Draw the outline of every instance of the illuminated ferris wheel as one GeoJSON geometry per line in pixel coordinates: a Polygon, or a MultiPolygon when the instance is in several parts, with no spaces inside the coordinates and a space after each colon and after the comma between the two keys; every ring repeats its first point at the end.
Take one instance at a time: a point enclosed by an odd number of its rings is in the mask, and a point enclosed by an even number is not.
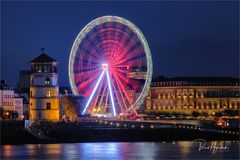
{"type": "Polygon", "coordinates": [[[127,115],[125,114],[133,113],[137,114],[137,110],[142,104],[148,92],[152,77],[152,60],[150,50],[147,42],[144,36],[138,28],[131,22],[123,18],[115,16],[103,16],[92,21],[84,27],[78,35],[72,47],[69,62],[69,76],[71,88],[74,94],[83,96],[88,98],[81,114],[89,113],[92,114],[102,114],[109,113],[113,116],[120,114],[127,115]]]}

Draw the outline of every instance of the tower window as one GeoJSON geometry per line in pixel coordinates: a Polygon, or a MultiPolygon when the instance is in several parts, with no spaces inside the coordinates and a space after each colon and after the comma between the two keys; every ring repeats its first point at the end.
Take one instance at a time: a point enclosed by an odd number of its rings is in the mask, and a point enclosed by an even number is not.
{"type": "Polygon", "coordinates": [[[50,65],[44,65],[44,73],[49,73],[50,71],[50,65]]]}
{"type": "Polygon", "coordinates": [[[47,90],[46,93],[46,97],[50,97],[51,95],[51,94],[50,90],[47,90]]]}
{"type": "Polygon", "coordinates": [[[31,84],[34,85],[34,78],[31,79],[31,84]]]}
{"type": "Polygon", "coordinates": [[[32,97],[32,91],[30,91],[30,97],[32,97]]]}
{"type": "Polygon", "coordinates": [[[42,71],[42,69],[41,65],[36,65],[36,71],[39,73],[43,72],[42,71]]]}
{"type": "Polygon", "coordinates": [[[48,77],[46,78],[45,79],[45,84],[49,85],[50,83],[50,78],[48,77]]]}
{"type": "Polygon", "coordinates": [[[47,110],[50,110],[51,108],[51,103],[49,102],[46,103],[47,110]]]}

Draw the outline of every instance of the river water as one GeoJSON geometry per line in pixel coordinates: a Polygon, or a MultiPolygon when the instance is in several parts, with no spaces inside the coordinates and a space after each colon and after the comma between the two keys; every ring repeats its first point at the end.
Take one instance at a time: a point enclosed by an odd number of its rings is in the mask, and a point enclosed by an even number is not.
{"type": "Polygon", "coordinates": [[[194,141],[187,141],[165,142],[116,142],[82,143],[76,143],[54,144],[35,144],[13,145],[1,145],[1,159],[8,159],[21,160],[30,159],[35,160],[42,159],[46,159],[50,160],[55,159],[64,159],[71,160],[75,159],[88,160],[94,159],[99,160],[107,160],[140,159],[144,159],[148,160],[155,159],[239,159],[239,142],[220,141],[214,142],[208,142],[204,145],[205,142],[202,140],[198,140],[194,141]]]}

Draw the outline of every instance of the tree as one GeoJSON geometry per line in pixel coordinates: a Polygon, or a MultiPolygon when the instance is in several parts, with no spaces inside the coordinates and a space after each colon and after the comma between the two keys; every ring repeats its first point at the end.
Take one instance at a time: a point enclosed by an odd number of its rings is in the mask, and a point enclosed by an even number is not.
{"type": "Polygon", "coordinates": [[[76,117],[78,116],[78,112],[77,108],[78,104],[75,103],[74,97],[70,96],[64,96],[61,98],[63,109],[64,107],[64,115],[65,115],[69,117],[76,117]]]}
{"type": "Polygon", "coordinates": [[[201,112],[201,114],[200,115],[204,117],[208,117],[208,113],[206,112],[201,112]]]}
{"type": "Polygon", "coordinates": [[[225,109],[223,112],[224,115],[226,116],[230,116],[230,117],[239,115],[239,111],[237,108],[236,110],[232,109],[225,109]]]}
{"type": "Polygon", "coordinates": [[[223,113],[221,111],[217,111],[215,114],[215,117],[222,117],[223,113]]]}
{"type": "Polygon", "coordinates": [[[199,117],[200,113],[197,111],[192,111],[192,116],[196,118],[197,117],[199,117]]]}

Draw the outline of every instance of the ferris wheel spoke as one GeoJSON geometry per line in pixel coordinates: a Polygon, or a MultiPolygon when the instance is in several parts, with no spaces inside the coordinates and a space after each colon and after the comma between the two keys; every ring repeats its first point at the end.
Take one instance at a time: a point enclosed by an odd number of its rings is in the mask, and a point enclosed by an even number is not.
{"type": "Polygon", "coordinates": [[[120,75],[116,75],[115,73],[115,78],[117,82],[120,86],[128,101],[130,105],[132,105],[132,101],[131,101],[129,96],[126,92],[126,90],[124,86],[121,81],[120,81],[118,77],[120,75]]]}
{"type": "Polygon", "coordinates": [[[91,78],[92,76],[92,78],[97,75],[99,74],[100,70],[98,69],[96,70],[84,72],[75,72],[76,82],[77,83],[81,83],[82,77],[85,77],[84,81],[86,81],[86,79],[90,80],[88,79],[91,78]],[[85,76],[87,73],[88,77],[85,76]]]}
{"type": "Polygon", "coordinates": [[[120,97],[119,92],[116,87],[115,85],[111,85],[113,86],[113,90],[114,90],[116,96],[115,96],[117,99],[119,106],[121,110],[122,113],[124,111],[122,105],[121,100],[120,102],[120,97]]]}
{"type": "MultiPolygon", "coordinates": [[[[118,88],[118,92],[119,92],[124,106],[125,110],[127,110],[127,105],[125,101],[125,99],[122,92],[122,88],[121,88],[119,83],[117,82],[115,72],[113,72],[113,75],[118,88]]],[[[123,111],[122,113],[124,113],[123,111]]]]}
{"type": "Polygon", "coordinates": [[[99,75],[97,74],[93,76],[83,82],[78,85],[77,84],[77,89],[84,95],[88,95],[90,94],[93,87],[94,87],[94,83],[99,77],[99,75]]]}
{"type": "Polygon", "coordinates": [[[128,53],[128,52],[134,45],[136,40],[137,40],[136,36],[134,39],[126,40],[128,39],[123,39],[122,43],[123,42],[125,42],[121,44],[123,44],[121,50],[121,54],[119,54],[117,59],[115,60],[119,61],[125,58],[125,57],[128,53]]]}
{"type": "Polygon", "coordinates": [[[141,49],[142,50],[138,49],[134,49],[134,50],[128,53],[125,57],[125,58],[117,62],[119,63],[116,64],[123,64],[127,62],[134,61],[132,62],[136,61],[140,61],[138,60],[143,59],[145,58],[145,54],[143,50],[141,49]]]}
{"type": "Polygon", "coordinates": [[[131,99],[130,99],[128,94],[126,92],[124,87],[119,79],[116,79],[120,85],[123,91],[123,92],[127,98],[128,102],[129,102],[130,106],[123,114],[125,115],[125,113],[131,109],[133,110],[136,115],[138,114],[133,106],[131,99]]]}
{"type": "Polygon", "coordinates": [[[114,36],[113,40],[114,38],[113,42],[114,40],[114,43],[111,48],[111,59],[114,61],[117,54],[118,49],[119,51],[120,44],[118,40],[118,39],[120,35],[120,33],[119,32],[115,32],[114,36]]]}
{"type": "Polygon", "coordinates": [[[120,73],[123,74],[127,74],[128,72],[127,71],[120,68],[115,68],[115,71],[120,73]]]}
{"type": "Polygon", "coordinates": [[[127,43],[129,43],[129,40],[126,39],[130,36],[130,33],[127,33],[123,31],[121,31],[122,35],[118,40],[120,40],[119,42],[120,46],[119,46],[117,51],[114,57],[113,58],[115,62],[118,60],[119,60],[119,58],[122,54],[123,51],[128,49],[128,47],[127,43]]]}

